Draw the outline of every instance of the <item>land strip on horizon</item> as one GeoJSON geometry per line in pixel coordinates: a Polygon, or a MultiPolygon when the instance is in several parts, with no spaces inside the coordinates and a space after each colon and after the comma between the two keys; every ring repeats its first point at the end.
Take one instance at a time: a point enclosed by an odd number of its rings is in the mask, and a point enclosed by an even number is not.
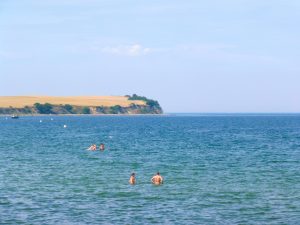
{"type": "Polygon", "coordinates": [[[0,107],[7,108],[11,107],[16,108],[22,108],[26,106],[32,106],[36,103],[44,104],[49,103],[55,105],[63,105],[68,104],[76,106],[88,106],[92,107],[101,106],[108,107],[118,105],[122,107],[127,107],[132,104],[141,105],[145,105],[146,103],[140,100],[128,100],[128,97],[124,96],[0,96],[0,107]]]}

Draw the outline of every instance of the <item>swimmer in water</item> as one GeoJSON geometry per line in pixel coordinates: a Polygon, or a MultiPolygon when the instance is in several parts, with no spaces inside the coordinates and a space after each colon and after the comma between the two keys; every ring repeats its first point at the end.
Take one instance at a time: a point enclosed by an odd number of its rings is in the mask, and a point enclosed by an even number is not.
{"type": "Polygon", "coordinates": [[[156,185],[164,184],[163,183],[163,178],[158,171],[156,175],[155,175],[151,178],[151,182],[156,185]]]}
{"type": "Polygon", "coordinates": [[[88,149],[88,150],[95,151],[97,149],[96,144],[91,145],[88,149]]]}
{"type": "Polygon", "coordinates": [[[102,142],[99,147],[99,149],[100,151],[104,151],[105,150],[105,146],[102,142]]]}
{"type": "Polygon", "coordinates": [[[135,173],[132,173],[130,177],[129,182],[132,186],[133,185],[136,183],[135,173]]]}

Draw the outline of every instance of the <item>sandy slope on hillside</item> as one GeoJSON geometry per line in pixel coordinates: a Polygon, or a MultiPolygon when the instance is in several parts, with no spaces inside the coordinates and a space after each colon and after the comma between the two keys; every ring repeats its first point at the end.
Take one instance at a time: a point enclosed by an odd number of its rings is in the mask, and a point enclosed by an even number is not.
{"type": "Polygon", "coordinates": [[[132,101],[127,99],[129,98],[122,96],[72,96],[64,97],[42,96],[0,96],[0,107],[6,108],[10,107],[17,108],[22,108],[26,106],[31,106],[35,103],[39,103],[43,104],[45,103],[49,103],[54,105],[67,104],[78,106],[110,106],[119,105],[124,107],[128,106],[132,103],[139,105],[145,105],[145,102],[141,101],[132,101]]]}

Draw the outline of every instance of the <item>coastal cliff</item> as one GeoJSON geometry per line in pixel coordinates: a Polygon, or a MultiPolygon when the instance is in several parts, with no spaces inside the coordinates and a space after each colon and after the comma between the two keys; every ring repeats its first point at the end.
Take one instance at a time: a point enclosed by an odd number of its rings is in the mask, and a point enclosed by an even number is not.
{"type": "Polygon", "coordinates": [[[102,114],[162,114],[163,111],[158,101],[134,94],[135,95],[117,96],[91,96],[69,97],[60,97],[38,96],[14,96],[0,97],[0,114],[6,115],[13,114],[31,115],[50,114],[95,114],[93,115],[102,114]]]}

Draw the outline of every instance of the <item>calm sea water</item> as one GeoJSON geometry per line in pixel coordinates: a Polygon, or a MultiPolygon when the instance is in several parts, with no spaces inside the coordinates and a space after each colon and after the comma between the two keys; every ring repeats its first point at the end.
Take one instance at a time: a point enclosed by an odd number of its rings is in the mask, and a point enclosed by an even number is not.
{"type": "Polygon", "coordinates": [[[154,223],[165,224],[300,224],[300,115],[187,115],[171,116],[122,116],[118,117],[106,116],[92,117],[88,116],[56,117],[23,117],[17,120],[0,117],[0,224],[150,224],[154,223]],[[150,179],[158,170],[166,180],[162,186],[151,186],[150,179]],[[94,152],[85,150],[89,145],[94,143],[98,145],[102,142],[106,144],[106,150],[94,152]],[[134,171],[137,175],[137,183],[134,187],[128,184],[129,175],[134,171]]]}

